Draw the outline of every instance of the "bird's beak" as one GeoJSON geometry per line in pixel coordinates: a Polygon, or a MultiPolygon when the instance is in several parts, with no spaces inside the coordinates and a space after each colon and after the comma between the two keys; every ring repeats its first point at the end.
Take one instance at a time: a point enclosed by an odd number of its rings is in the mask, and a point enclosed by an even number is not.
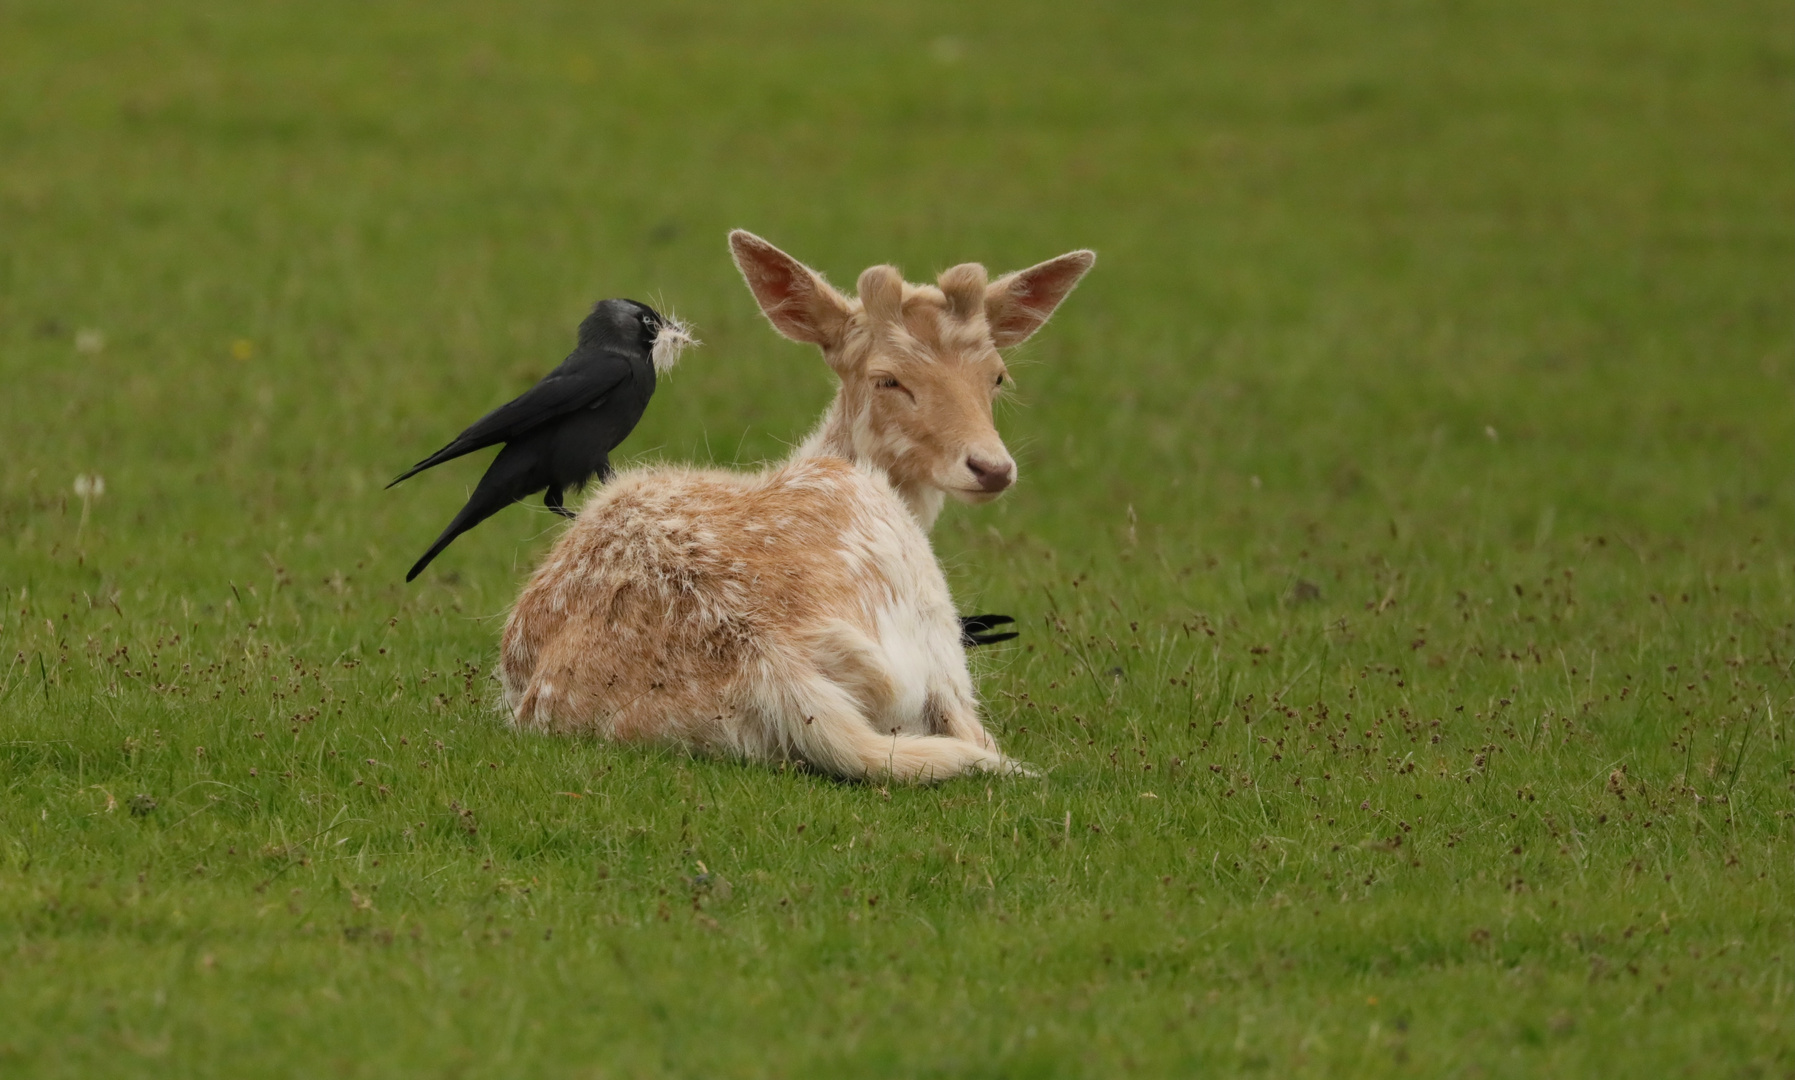
{"type": "Polygon", "coordinates": [[[665,374],[672,368],[685,348],[701,344],[690,333],[687,325],[674,318],[666,317],[653,342],[651,353],[653,367],[657,375],[665,374]]]}

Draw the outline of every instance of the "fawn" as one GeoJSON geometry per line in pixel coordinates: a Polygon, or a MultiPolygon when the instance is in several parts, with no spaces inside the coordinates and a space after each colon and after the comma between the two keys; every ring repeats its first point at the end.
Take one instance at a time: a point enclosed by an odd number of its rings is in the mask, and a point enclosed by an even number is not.
{"type": "Polygon", "coordinates": [[[988,502],[1014,483],[1018,471],[993,424],[992,402],[1009,377],[998,349],[1023,342],[1043,324],[1096,260],[1082,249],[992,281],[977,263],[951,267],[932,286],[910,284],[890,265],[864,271],[850,300],[798,260],[740,229],[729,236],[734,259],[765,316],[788,338],[818,346],[841,384],[821,423],[787,460],[755,472],[660,465],[622,470],[587,502],[526,585],[504,628],[500,672],[515,725],[525,729],[661,743],[758,760],[795,761],[841,777],[928,783],[972,771],[1028,771],[1003,753],[982,725],[951,596],[926,534],[949,495],[968,503],[988,502]]]}

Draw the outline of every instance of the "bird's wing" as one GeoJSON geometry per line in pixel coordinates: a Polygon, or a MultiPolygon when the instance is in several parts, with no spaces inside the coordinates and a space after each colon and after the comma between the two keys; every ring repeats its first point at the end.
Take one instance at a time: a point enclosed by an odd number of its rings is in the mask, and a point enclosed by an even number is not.
{"type": "Polygon", "coordinates": [[[604,351],[595,356],[576,353],[524,394],[482,417],[447,445],[393,480],[388,488],[424,470],[460,456],[516,438],[557,417],[590,406],[617,388],[631,374],[627,359],[604,351]]]}

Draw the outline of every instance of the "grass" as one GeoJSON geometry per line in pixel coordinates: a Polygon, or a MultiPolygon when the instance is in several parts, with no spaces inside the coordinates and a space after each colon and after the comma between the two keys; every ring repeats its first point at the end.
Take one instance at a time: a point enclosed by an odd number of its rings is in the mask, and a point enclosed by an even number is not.
{"type": "Polygon", "coordinates": [[[1786,5],[1750,2],[1091,5],[350,5],[17,3],[0,10],[0,530],[0,1070],[10,1075],[758,1075],[1789,1076],[1795,1069],[1794,561],[1789,290],[1795,241],[1794,50],[1786,5]],[[1048,777],[890,790],[653,751],[513,735],[492,706],[497,619],[557,525],[538,508],[510,510],[456,544],[414,588],[399,582],[477,475],[467,462],[386,493],[385,479],[558,361],[593,298],[629,294],[675,306],[702,334],[626,449],[639,456],[749,463],[782,454],[828,399],[823,365],[767,330],[727,261],[723,231],[749,226],[844,282],[877,260],[923,273],[971,257],[1008,269],[1087,244],[1099,268],[1016,365],[1022,390],[1002,418],[1024,484],[993,508],[952,510],[935,532],[965,609],[1015,612],[1023,639],[975,658],[993,728],[1048,777]]]}

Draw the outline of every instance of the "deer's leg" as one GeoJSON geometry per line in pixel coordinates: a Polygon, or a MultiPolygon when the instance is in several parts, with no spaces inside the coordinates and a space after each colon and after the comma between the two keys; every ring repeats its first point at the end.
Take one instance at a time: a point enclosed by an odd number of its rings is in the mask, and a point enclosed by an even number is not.
{"type": "Polygon", "coordinates": [[[521,719],[524,714],[524,702],[542,643],[549,638],[564,620],[559,614],[549,612],[533,590],[527,590],[508,619],[502,635],[499,670],[506,704],[516,718],[521,719]]]}
{"type": "Polygon", "coordinates": [[[926,717],[931,729],[939,734],[968,741],[995,751],[998,745],[980,721],[976,706],[969,696],[956,692],[957,687],[932,687],[925,706],[926,717]]]}
{"type": "Polygon", "coordinates": [[[509,656],[502,658],[508,704],[511,708],[514,728],[545,733],[568,734],[577,732],[609,734],[609,709],[602,674],[603,640],[596,640],[590,627],[575,619],[561,622],[546,639],[540,642],[528,667],[511,668],[509,656]]]}
{"type": "Polygon", "coordinates": [[[816,671],[807,676],[780,686],[773,700],[762,700],[758,706],[768,731],[787,756],[800,758],[819,770],[847,778],[908,783],[933,783],[971,772],[1011,772],[1015,766],[996,751],[959,738],[879,733],[848,691],[816,671]]]}
{"type": "Polygon", "coordinates": [[[925,690],[924,715],[927,730],[954,738],[963,739],[996,751],[997,745],[980,720],[964,647],[958,636],[958,623],[935,619],[931,624],[934,628],[925,650],[929,660],[923,680],[925,690]]]}
{"type": "Polygon", "coordinates": [[[794,659],[785,676],[764,683],[757,704],[765,736],[773,753],[799,757],[823,771],[850,778],[928,783],[974,771],[1007,772],[1014,766],[993,746],[950,736],[913,734],[892,723],[894,698],[900,693],[878,647],[856,629],[838,622],[816,635],[806,656],[794,659]]]}

